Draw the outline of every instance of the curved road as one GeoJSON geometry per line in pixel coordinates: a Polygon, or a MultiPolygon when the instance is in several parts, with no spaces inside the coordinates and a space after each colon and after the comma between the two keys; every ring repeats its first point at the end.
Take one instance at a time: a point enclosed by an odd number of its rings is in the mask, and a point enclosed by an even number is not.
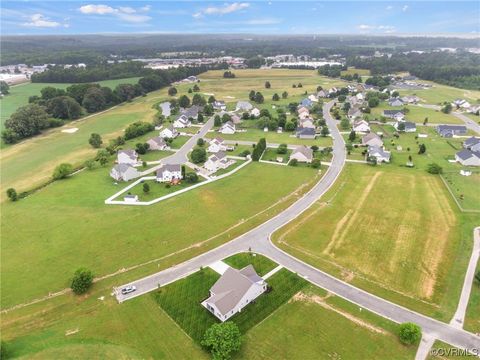
{"type": "Polygon", "coordinates": [[[436,338],[457,347],[469,350],[480,349],[480,338],[463,330],[420,314],[395,304],[359,289],[309,265],[276,247],[270,240],[271,234],[278,229],[296,218],[306,210],[328,190],[335,181],[343,168],[346,156],[344,141],[338,130],[336,121],[330,116],[330,108],[334,105],[332,101],[324,105],[324,117],[330,129],[333,139],[333,160],[325,175],[311,190],[300,199],[278,215],[257,227],[225,244],[185,262],[131,283],[123,285],[115,289],[117,300],[121,302],[154,290],[162,286],[187,276],[201,268],[239,252],[251,250],[270,258],[281,265],[303,277],[315,285],[323,288],[359,306],[398,323],[410,321],[419,324],[425,333],[429,333],[436,338]],[[133,293],[123,296],[119,290],[126,285],[135,285],[138,289],[133,293]]]}

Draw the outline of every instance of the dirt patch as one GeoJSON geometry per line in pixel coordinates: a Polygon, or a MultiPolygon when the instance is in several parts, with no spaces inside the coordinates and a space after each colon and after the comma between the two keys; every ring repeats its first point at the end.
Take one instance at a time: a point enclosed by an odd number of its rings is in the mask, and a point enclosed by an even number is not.
{"type": "Polygon", "coordinates": [[[317,304],[328,310],[333,311],[358,325],[367,329],[372,332],[385,335],[388,333],[386,331],[363,320],[349,313],[334,307],[331,305],[326,303],[325,300],[332,295],[330,294],[325,297],[323,297],[316,295],[308,295],[302,292],[298,292],[292,299],[294,301],[313,303],[317,304]]]}

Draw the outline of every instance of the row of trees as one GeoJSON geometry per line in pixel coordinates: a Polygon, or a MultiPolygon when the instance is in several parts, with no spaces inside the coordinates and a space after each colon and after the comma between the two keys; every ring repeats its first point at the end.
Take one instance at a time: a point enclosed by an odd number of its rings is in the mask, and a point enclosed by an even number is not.
{"type": "MultiPolygon", "coordinates": [[[[14,143],[21,139],[36,135],[45,129],[63,125],[64,121],[80,118],[85,112],[94,113],[123,102],[131,100],[136,97],[161,88],[168,85],[172,82],[206,71],[208,67],[203,66],[188,68],[181,67],[176,69],[154,71],[147,77],[141,78],[137,84],[118,84],[113,91],[109,88],[90,83],[84,84],[75,84],[68,87],[64,90],[49,86],[42,89],[40,96],[32,96],[29,100],[30,104],[19,108],[5,123],[5,129],[2,133],[2,137],[6,143],[14,143]]],[[[201,105],[205,104],[205,99],[199,94],[195,94],[192,102],[201,105]]],[[[180,99],[183,103],[179,105],[187,108],[190,104],[190,99],[185,96],[180,99]]]]}

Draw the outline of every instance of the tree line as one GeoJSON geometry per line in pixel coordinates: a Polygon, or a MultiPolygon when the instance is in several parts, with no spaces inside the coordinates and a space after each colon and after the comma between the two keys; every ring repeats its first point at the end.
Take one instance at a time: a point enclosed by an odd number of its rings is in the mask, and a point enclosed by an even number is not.
{"type": "Polygon", "coordinates": [[[22,139],[39,134],[42,130],[63,125],[66,121],[76,119],[87,113],[94,113],[126,101],[130,101],[134,98],[167,86],[171,83],[193,75],[197,75],[208,70],[206,66],[199,67],[183,67],[167,70],[159,70],[146,77],[141,78],[136,84],[118,84],[114,90],[91,83],[71,85],[64,90],[49,86],[42,89],[40,96],[31,96],[28,104],[17,109],[5,123],[5,128],[1,136],[6,143],[14,143],[22,139]]]}

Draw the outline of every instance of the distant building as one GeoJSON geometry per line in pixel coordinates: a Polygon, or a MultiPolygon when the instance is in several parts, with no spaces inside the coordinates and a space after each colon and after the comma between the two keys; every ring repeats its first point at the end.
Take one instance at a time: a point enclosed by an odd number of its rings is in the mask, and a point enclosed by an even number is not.
{"type": "Polygon", "coordinates": [[[236,105],[236,111],[249,112],[251,109],[252,111],[253,106],[250,102],[246,101],[238,101],[236,105]]]}
{"type": "Polygon", "coordinates": [[[221,151],[226,151],[227,149],[227,147],[223,139],[219,137],[218,137],[211,140],[210,140],[208,149],[207,150],[208,152],[213,153],[217,153],[221,151]]]}
{"type": "Polygon", "coordinates": [[[180,115],[173,123],[173,127],[178,128],[185,128],[191,126],[191,122],[187,116],[185,115],[180,115]]]}
{"type": "Polygon", "coordinates": [[[383,145],[383,140],[376,134],[372,132],[370,132],[362,137],[362,145],[367,146],[375,146],[382,147],[383,145]]]}
{"type": "Polygon", "coordinates": [[[172,126],[174,125],[170,125],[170,126],[164,129],[160,132],[160,136],[163,138],[167,138],[172,139],[178,136],[179,134],[177,130],[172,126]]]}
{"type": "Polygon", "coordinates": [[[363,120],[357,120],[359,121],[354,121],[352,129],[356,132],[368,132],[370,131],[370,127],[367,121],[363,120]]]}
{"type": "Polygon", "coordinates": [[[476,152],[480,152],[480,138],[474,137],[472,137],[464,141],[463,146],[466,149],[476,152]]]}
{"type": "Polygon", "coordinates": [[[150,139],[146,142],[149,146],[149,150],[165,150],[169,148],[163,137],[159,136],[156,137],[151,139],[150,139]]]}
{"type": "Polygon", "coordinates": [[[138,202],[139,198],[138,200],[138,195],[129,194],[124,196],[124,201],[127,203],[133,203],[138,202]]]}
{"type": "Polygon", "coordinates": [[[450,138],[448,137],[453,137],[453,135],[464,135],[468,132],[466,126],[460,125],[439,125],[436,127],[436,131],[438,132],[440,136],[450,138]]]}
{"type": "Polygon", "coordinates": [[[399,98],[392,98],[388,100],[389,107],[390,106],[395,107],[403,106],[405,105],[403,101],[399,98]]]}
{"type": "Polygon", "coordinates": [[[219,110],[224,111],[228,108],[227,107],[224,101],[214,101],[212,104],[212,105],[215,110],[219,110]]]}
{"type": "Polygon", "coordinates": [[[480,152],[476,152],[469,150],[465,149],[456,153],[455,158],[456,161],[465,166],[480,166],[480,152]]]}
{"type": "Polygon", "coordinates": [[[225,169],[229,166],[235,162],[233,160],[229,160],[226,155],[223,151],[220,151],[216,153],[211,155],[210,155],[204,165],[205,169],[206,169],[211,172],[215,172],[220,169],[225,169]]]}
{"type": "Polygon", "coordinates": [[[405,116],[404,112],[401,110],[384,110],[383,113],[383,115],[387,118],[393,119],[397,121],[404,120],[405,116]]]}

